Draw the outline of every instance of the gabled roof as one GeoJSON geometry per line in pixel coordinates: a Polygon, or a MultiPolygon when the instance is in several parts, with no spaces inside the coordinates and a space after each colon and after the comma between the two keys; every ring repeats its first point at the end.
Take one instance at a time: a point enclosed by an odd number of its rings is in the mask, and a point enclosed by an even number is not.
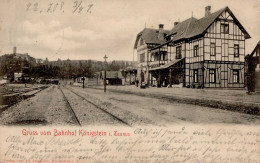
{"type": "MultiPolygon", "coordinates": [[[[165,40],[158,37],[159,33],[159,29],[145,28],[137,35],[136,40],[134,45],[134,49],[136,49],[137,48],[138,40],[141,38],[145,40],[145,43],[150,44],[160,44],[165,43],[165,40]]],[[[170,31],[166,30],[161,31],[166,34],[168,34],[168,32],[170,31]]]]}
{"type": "Polygon", "coordinates": [[[178,40],[182,38],[186,38],[186,36],[189,30],[191,30],[191,28],[193,25],[197,20],[197,19],[192,17],[188,19],[187,19],[184,21],[183,21],[176,25],[174,27],[169,33],[167,36],[173,35],[173,40],[178,40]]]}
{"type": "Polygon", "coordinates": [[[206,31],[210,26],[224,11],[228,11],[231,16],[232,16],[234,20],[240,28],[243,33],[244,33],[246,38],[250,38],[250,36],[237,19],[228,7],[223,8],[215,12],[210,14],[206,17],[204,17],[200,19],[193,18],[193,17],[186,20],[178,24],[171,30],[167,36],[167,37],[173,35],[173,41],[179,40],[182,39],[192,38],[192,37],[205,33],[206,31]]]}
{"type": "Polygon", "coordinates": [[[260,48],[260,41],[259,41],[254,49],[251,54],[253,56],[254,53],[256,52],[257,48],[260,48]]]}

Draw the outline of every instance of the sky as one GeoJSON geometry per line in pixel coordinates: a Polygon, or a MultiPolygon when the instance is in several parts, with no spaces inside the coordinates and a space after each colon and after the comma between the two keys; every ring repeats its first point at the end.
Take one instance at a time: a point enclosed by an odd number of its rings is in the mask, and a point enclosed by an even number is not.
{"type": "Polygon", "coordinates": [[[260,39],[260,0],[161,0],[67,0],[0,0],[0,55],[8,54],[12,53],[14,45],[17,47],[17,53],[27,53],[36,58],[52,60],[62,59],[81,60],[98,60],[103,61],[104,54],[108,56],[108,60],[136,60],[136,52],[133,48],[137,34],[146,27],[149,28],[158,28],[158,24],[164,24],[164,28],[169,30],[173,28],[173,23],[178,20],[182,21],[187,19],[192,16],[198,19],[205,15],[205,7],[210,5],[213,12],[228,6],[250,35],[251,39],[246,40],[246,54],[251,53],[257,43],[260,39]]]}

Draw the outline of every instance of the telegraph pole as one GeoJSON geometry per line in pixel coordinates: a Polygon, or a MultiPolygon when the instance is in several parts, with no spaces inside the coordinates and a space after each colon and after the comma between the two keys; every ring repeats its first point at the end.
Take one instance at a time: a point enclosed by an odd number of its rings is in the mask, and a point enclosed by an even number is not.
{"type": "Polygon", "coordinates": [[[106,54],[103,58],[104,58],[104,78],[103,76],[104,82],[103,80],[104,84],[104,92],[106,92],[106,83],[107,85],[106,80],[106,65],[108,56],[107,58],[106,54]]]}

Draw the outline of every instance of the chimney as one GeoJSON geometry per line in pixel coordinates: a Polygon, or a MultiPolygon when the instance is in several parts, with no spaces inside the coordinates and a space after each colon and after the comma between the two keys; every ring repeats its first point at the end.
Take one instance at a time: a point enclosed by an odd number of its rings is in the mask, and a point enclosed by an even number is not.
{"type": "Polygon", "coordinates": [[[175,26],[180,23],[178,22],[174,22],[174,26],[175,26]]]}
{"type": "Polygon", "coordinates": [[[159,24],[159,32],[158,37],[160,40],[164,40],[164,34],[163,30],[164,28],[164,24],[159,24]]]}
{"type": "Polygon", "coordinates": [[[159,30],[163,30],[164,26],[164,24],[159,24],[159,30]]]}
{"type": "Polygon", "coordinates": [[[13,48],[13,53],[16,54],[16,47],[13,48]]]}
{"type": "Polygon", "coordinates": [[[205,17],[209,16],[211,12],[211,6],[206,6],[205,9],[205,17]]]}

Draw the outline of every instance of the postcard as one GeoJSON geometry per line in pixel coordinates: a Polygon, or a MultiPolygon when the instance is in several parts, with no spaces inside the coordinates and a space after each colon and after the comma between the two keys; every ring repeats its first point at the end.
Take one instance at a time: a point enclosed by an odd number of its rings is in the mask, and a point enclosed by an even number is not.
{"type": "Polygon", "coordinates": [[[55,0],[1,0],[0,5],[0,163],[116,163],[161,163],[168,162],[207,163],[260,162],[260,29],[260,0],[254,0],[181,0],[55,0]]]}

